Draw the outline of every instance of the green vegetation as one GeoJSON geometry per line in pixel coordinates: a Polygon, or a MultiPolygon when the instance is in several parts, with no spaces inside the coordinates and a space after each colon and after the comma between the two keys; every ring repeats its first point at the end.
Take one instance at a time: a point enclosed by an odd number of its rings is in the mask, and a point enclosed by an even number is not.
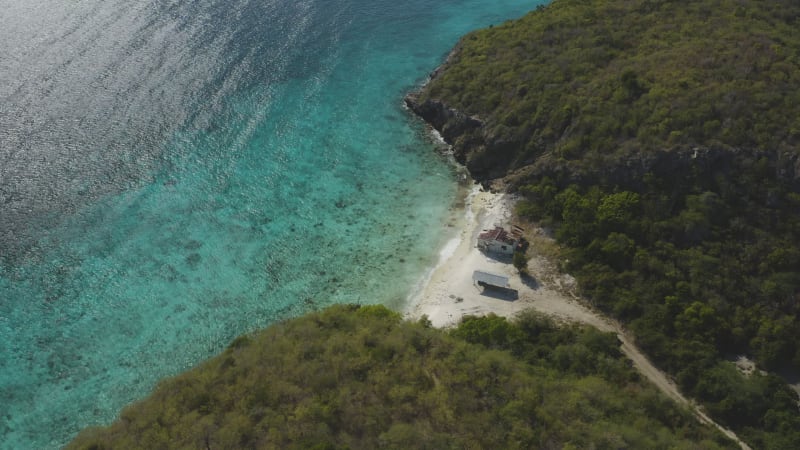
{"type": "MultiPolygon", "coordinates": [[[[726,355],[747,354],[755,358],[762,368],[777,369],[800,366],[798,309],[797,294],[800,281],[797,246],[800,227],[797,215],[735,194],[729,199],[722,190],[693,185],[673,186],[670,198],[656,187],[637,192],[570,185],[551,197],[541,193],[553,190],[551,180],[547,178],[521,188],[532,201],[521,204],[522,213],[558,222],[557,238],[566,245],[566,270],[575,275],[584,294],[601,309],[627,322],[639,346],[673,376],[685,392],[703,401],[717,420],[735,429],[758,448],[800,448],[800,417],[795,395],[778,377],[754,375],[747,377],[740,375],[726,359],[726,355]]],[[[748,179],[715,178],[709,174],[708,183],[724,182],[734,185],[732,192],[743,192],[748,179]]],[[[758,186],[769,191],[769,184],[758,186]]],[[[699,184],[702,177],[691,178],[699,184]]]]}
{"type": "Polygon", "coordinates": [[[528,260],[524,252],[520,251],[515,251],[513,255],[512,262],[514,266],[520,274],[527,274],[527,264],[528,260]]]}
{"type": "Polygon", "coordinates": [[[743,377],[728,360],[746,353],[766,370],[800,372],[800,151],[800,3],[795,1],[737,0],[557,0],[521,19],[467,35],[449,60],[419,96],[419,102],[438,102],[481,120],[482,124],[450,138],[470,166],[500,168],[523,197],[518,214],[553,226],[564,249],[564,268],[577,277],[584,295],[598,307],[625,322],[634,333],[638,344],[663,368],[674,376],[684,391],[703,402],[711,414],[757,448],[800,448],[800,415],[796,396],[782,380],[772,375],[743,377]]]}
{"type": "Polygon", "coordinates": [[[660,449],[735,448],[732,443],[641,381],[622,356],[615,336],[589,328],[559,327],[538,315],[526,314],[513,323],[495,316],[467,319],[452,333],[430,328],[428,321],[403,322],[399,315],[379,306],[340,306],[275,325],[258,334],[237,338],[223,354],[184,374],[162,382],[150,397],[125,409],[111,427],[85,429],[67,448],[96,449],[157,448],[439,448],[635,448],[660,449]]]}
{"type": "Polygon", "coordinates": [[[468,34],[461,42],[449,62],[421,94],[420,100],[441,99],[449,106],[483,120],[484,126],[478,132],[494,153],[503,152],[503,160],[487,155],[494,163],[515,169],[532,162],[540,155],[594,163],[613,154],[696,146],[702,144],[787,151],[800,142],[800,20],[800,4],[791,0],[702,0],[698,1],[646,0],[638,1],[558,0],[518,20],[468,34]]]}

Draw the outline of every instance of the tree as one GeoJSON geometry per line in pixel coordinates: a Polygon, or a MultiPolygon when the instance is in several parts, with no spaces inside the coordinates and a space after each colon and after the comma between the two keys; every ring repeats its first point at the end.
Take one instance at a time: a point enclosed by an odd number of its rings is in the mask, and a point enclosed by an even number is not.
{"type": "Polygon", "coordinates": [[[514,266],[519,272],[519,273],[524,275],[528,273],[527,268],[528,259],[526,258],[525,253],[520,251],[516,251],[513,255],[513,259],[512,261],[514,266]]]}

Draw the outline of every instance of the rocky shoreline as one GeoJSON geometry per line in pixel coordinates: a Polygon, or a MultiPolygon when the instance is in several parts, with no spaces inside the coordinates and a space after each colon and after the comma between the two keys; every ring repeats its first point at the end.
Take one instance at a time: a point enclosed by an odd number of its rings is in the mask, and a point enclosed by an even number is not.
{"type": "MultiPolygon", "coordinates": [[[[437,99],[420,100],[421,90],[407,94],[404,100],[407,107],[437,131],[451,148],[456,161],[466,167],[473,179],[487,186],[496,187],[498,181],[503,180],[512,190],[525,180],[547,176],[563,180],[567,183],[608,182],[634,189],[641,188],[645,175],[670,176],[698,171],[703,172],[728,172],[735,166],[766,158],[775,169],[776,177],[785,181],[800,182],[800,155],[793,152],[775,152],[753,149],[734,148],[722,145],[700,146],[680,146],[648,152],[630,151],[606,157],[594,164],[590,170],[566,160],[560,160],[545,154],[518,167],[514,166],[510,160],[517,142],[493,137],[486,133],[484,121],[480,117],[466,114],[437,99]]],[[[434,78],[441,70],[444,65],[432,73],[434,78]]]]}
{"type": "Polygon", "coordinates": [[[455,160],[466,168],[473,179],[486,187],[497,189],[501,184],[511,191],[526,181],[546,176],[561,180],[563,184],[578,183],[611,183],[630,189],[643,189],[643,178],[648,174],[664,177],[679,177],[698,172],[723,174],[735,172],[737,167],[752,165],[754,161],[766,160],[779,180],[800,184],[800,153],[787,149],[775,150],[735,147],[721,143],[710,143],[706,145],[692,145],[678,144],[645,152],[638,148],[622,148],[613,154],[599,156],[595,155],[591,165],[580,164],[578,159],[566,159],[552,154],[557,142],[536,142],[537,151],[521,159],[519,149],[524,148],[531,137],[519,132],[508,135],[500,135],[492,131],[493,124],[477,114],[471,114],[449,105],[446,99],[432,98],[426,95],[431,85],[453,65],[458,63],[463,46],[463,37],[447,55],[444,62],[431,72],[427,81],[421,88],[407,94],[403,101],[410,110],[438,132],[446,143],[451,146],[455,160]]]}

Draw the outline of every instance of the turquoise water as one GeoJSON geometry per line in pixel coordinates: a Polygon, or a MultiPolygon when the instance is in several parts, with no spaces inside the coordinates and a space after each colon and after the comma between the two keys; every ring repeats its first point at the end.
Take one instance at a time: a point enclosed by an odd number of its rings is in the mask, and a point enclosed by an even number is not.
{"type": "Polygon", "coordinates": [[[186,369],[220,351],[235,336],[332,303],[381,303],[400,308],[446,238],[450,209],[458,194],[453,168],[434,149],[422,125],[402,108],[402,95],[420,84],[464,32],[520,15],[536,6],[536,1],[277,1],[233,0],[133,2],[112,1],[56,2],[0,0],[0,147],[0,405],[0,449],[58,448],[85,425],[109,423],[124,405],[147,394],[159,379],[186,369]]]}

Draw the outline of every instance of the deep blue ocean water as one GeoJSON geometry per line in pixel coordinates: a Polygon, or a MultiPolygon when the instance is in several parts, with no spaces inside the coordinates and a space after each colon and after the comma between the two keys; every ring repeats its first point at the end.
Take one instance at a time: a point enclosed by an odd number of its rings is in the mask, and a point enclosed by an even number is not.
{"type": "Polygon", "coordinates": [[[422,124],[402,108],[402,95],[420,84],[464,32],[521,15],[541,2],[534,0],[219,0],[130,2],[119,0],[0,0],[0,406],[0,449],[58,448],[86,425],[110,423],[124,405],[146,395],[160,378],[178,373],[219,352],[235,336],[332,303],[382,303],[399,309],[444,242],[457,193],[455,169],[437,153],[422,124]]]}

